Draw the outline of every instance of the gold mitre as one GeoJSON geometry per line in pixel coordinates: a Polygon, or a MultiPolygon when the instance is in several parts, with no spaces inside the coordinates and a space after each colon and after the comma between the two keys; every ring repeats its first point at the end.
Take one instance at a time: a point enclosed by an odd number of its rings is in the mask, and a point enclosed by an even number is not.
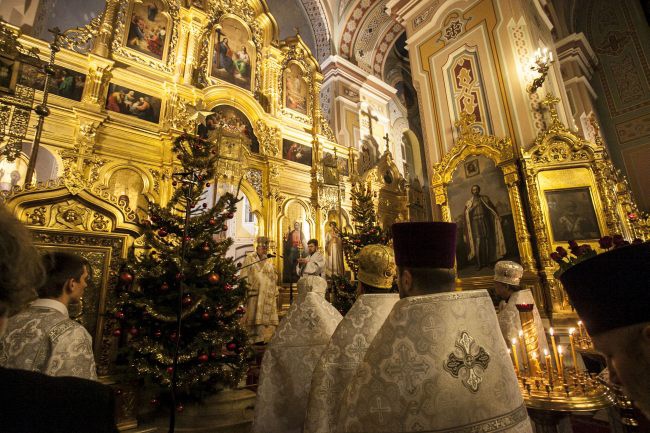
{"type": "Polygon", "coordinates": [[[256,245],[259,246],[269,246],[269,238],[265,237],[258,237],[256,240],[256,245]]]}
{"type": "Polygon", "coordinates": [[[393,249],[387,246],[378,244],[372,244],[364,247],[358,255],[358,262],[359,268],[357,276],[359,280],[363,283],[377,288],[388,289],[392,287],[394,278],[396,273],[396,268],[393,249]]]}
{"type": "Polygon", "coordinates": [[[515,286],[519,286],[521,279],[523,275],[523,267],[519,264],[515,262],[511,261],[500,261],[495,264],[495,270],[494,281],[500,282],[511,285],[515,286]]]}

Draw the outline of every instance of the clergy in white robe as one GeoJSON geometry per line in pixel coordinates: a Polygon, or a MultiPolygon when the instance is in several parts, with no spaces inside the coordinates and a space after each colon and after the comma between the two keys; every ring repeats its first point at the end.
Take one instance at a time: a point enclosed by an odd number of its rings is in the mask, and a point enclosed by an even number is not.
{"type": "MultiPolygon", "coordinates": [[[[495,266],[495,292],[502,300],[499,305],[498,312],[498,319],[500,328],[505,340],[509,346],[514,338],[519,345],[519,333],[522,329],[519,310],[518,312],[516,305],[527,304],[533,305],[533,318],[537,332],[538,344],[538,348],[535,355],[544,363],[545,361],[543,356],[544,350],[548,350],[548,345],[543,324],[532,293],[529,289],[521,290],[520,285],[520,281],[523,275],[523,268],[518,263],[509,261],[498,261],[495,266]]],[[[521,352],[518,356],[523,357],[525,353],[521,352]]],[[[527,355],[530,358],[532,354],[527,355]]]]}
{"type": "Polygon", "coordinates": [[[487,432],[531,433],[532,429],[505,342],[500,334],[496,315],[490,298],[486,290],[455,292],[455,274],[454,270],[456,226],[450,223],[399,223],[392,226],[401,301],[397,302],[367,351],[364,359],[341,399],[337,432],[487,432]]]}
{"type": "Polygon", "coordinates": [[[87,285],[88,269],[86,260],[73,254],[60,252],[51,252],[43,257],[47,277],[46,282],[37,290],[41,299],[34,301],[28,308],[9,319],[5,334],[0,341],[0,367],[11,368],[40,372],[51,376],[71,376],[93,380],[97,379],[91,336],[81,324],[69,318],[68,305],[72,302],[79,302],[87,285]]]}
{"type": "Polygon", "coordinates": [[[269,341],[278,325],[277,300],[278,291],[277,286],[277,274],[272,260],[267,256],[268,250],[268,238],[261,237],[257,239],[256,251],[249,253],[244,260],[240,276],[247,279],[248,286],[246,297],[246,312],[242,321],[248,332],[253,343],[269,341]]]}
{"type": "Polygon", "coordinates": [[[308,292],[299,296],[280,323],[265,352],[262,363],[256,401],[252,433],[300,433],[303,427],[313,371],[342,317],[338,311],[318,293],[308,292]]]}
{"type": "Polygon", "coordinates": [[[336,431],[336,424],[343,392],[355,373],[358,366],[363,359],[365,352],[394,305],[399,299],[398,295],[388,293],[393,285],[396,270],[392,248],[382,245],[366,245],[359,254],[358,291],[359,297],[338,326],[314,371],[303,433],[332,433],[336,431]]]}
{"type": "Polygon", "coordinates": [[[315,238],[308,241],[308,256],[303,258],[299,258],[296,267],[296,272],[299,277],[297,284],[299,293],[304,293],[312,291],[319,292],[323,288],[323,296],[325,293],[327,283],[324,277],[326,262],[322,252],[318,250],[318,242],[315,238]]]}

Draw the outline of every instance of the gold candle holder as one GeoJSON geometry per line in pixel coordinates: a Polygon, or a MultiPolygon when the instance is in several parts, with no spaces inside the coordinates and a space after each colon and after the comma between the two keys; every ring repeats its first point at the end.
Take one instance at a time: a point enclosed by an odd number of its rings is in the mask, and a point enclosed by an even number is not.
{"type": "Polygon", "coordinates": [[[512,342],[512,351],[514,362],[515,370],[517,374],[519,373],[520,369],[520,368],[518,360],[516,343],[517,341],[514,337],[511,342],[512,342]]]}
{"type": "Polygon", "coordinates": [[[559,365],[560,367],[558,353],[555,336],[554,333],[554,329],[551,327],[549,330],[552,346],[553,356],[555,363],[556,369],[557,367],[559,371],[559,365]]]}
{"type": "Polygon", "coordinates": [[[575,351],[575,343],[574,338],[575,328],[570,328],[569,331],[569,339],[570,343],[572,360],[573,363],[573,367],[577,372],[578,368],[577,359],[575,351]]]}
{"type": "MultiPolygon", "coordinates": [[[[539,350],[539,339],[536,325],[535,325],[533,313],[534,304],[517,304],[516,307],[518,309],[523,335],[522,352],[525,352],[524,357],[531,361],[535,355],[535,359],[539,350]]],[[[540,365],[538,361],[536,367],[529,362],[530,370],[530,374],[533,375],[540,374],[540,372],[537,368],[540,365]]]]}

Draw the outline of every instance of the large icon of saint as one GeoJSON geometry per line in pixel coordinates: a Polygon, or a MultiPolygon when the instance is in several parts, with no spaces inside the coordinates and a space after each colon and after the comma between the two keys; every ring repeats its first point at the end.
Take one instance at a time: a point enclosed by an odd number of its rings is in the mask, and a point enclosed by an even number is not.
{"type": "Polygon", "coordinates": [[[295,221],[292,229],[285,235],[284,242],[284,255],[283,278],[283,282],[297,282],[298,276],[295,270],[298,258],[300,258],[301,252],[307,250],[307,240],[302,230],[301,222],[295,221]]]}
{"type": "Polygon", "coordinates": [[[501,223],[501,219],[495,207],[490,200],[488,196],[480,194],[481,189],[479,185],[473,185],[471,188],[472,197],[466,202],[464,213],[468,244],[468,260],[474,262],[479,270],[492,264],[506,255],[506,247],[501,223]]]}

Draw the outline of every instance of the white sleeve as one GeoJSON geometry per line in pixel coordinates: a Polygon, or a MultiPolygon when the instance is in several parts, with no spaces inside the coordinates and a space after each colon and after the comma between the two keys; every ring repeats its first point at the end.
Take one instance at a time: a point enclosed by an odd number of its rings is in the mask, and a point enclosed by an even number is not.
{"type": "Polygon", "coordinates": [[[71,376],[93,380],[97,380],[96,368],[92,346],[92,339],[87,330],[81,326],[74,326],[67,330],[52,342],[52,347],[51,354],[44,373],[51,376],[71,376]]]}

